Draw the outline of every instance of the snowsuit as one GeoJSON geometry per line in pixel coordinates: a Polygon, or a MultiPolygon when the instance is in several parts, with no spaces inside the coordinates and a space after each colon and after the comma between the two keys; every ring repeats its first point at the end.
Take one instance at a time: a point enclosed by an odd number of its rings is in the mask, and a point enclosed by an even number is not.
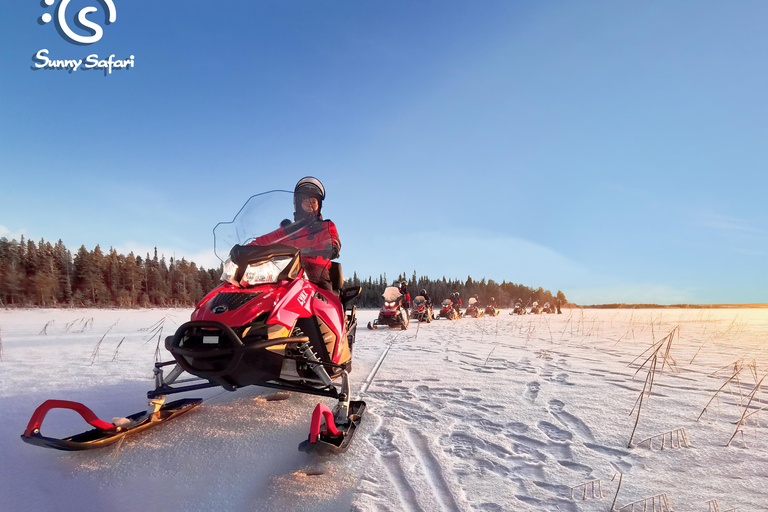
{"type": "Polygon", "coordinates": [[[453,307],[456,312],[461,316],[460,308],[462,307],[462,302],[460,298],[454,296],[452,299],[453,303],[453,307]]]}
{"type": "Polygon", "coordinates": [[[403,297],[403,306],[405,309],[407,315],[408,311],[411,306],[411,301],[410,294],[407,289],[407,285],[402,285],[398,288],[403,297]]]}
{"type": "Polygon", "coordinates": [[[280,243],[295,247],[300,250],[300,260],[309,281],[328,291],[333,292],[329,271],[331,264],[331,260],[338,257],[341,245],[338,233],[334,223],[330,220],[324,220],[320,217],[289,223],[284,222],[277,230],[254,239],[249,245],[264,245],[280,243]]]}

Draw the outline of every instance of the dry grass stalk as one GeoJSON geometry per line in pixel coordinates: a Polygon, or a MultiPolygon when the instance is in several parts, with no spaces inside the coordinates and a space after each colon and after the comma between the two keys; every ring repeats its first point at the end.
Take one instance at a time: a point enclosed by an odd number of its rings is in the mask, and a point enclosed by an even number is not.
{"type": "Polygon", "coordinates": [[[113,362],[117,360],[118,354],[119,349],[125,339],[124,337],[123,337],[116,347],[111,361],[113,362]]]}
{"type": "Polygon", "coordinates": [[[486,359],[484,366],[486,366],[493,352],[498,345],[499,344],[494,344],[493,348],[492,349],[486,359]]]}
{"type": "Polygon", "coordinates": [[[645,498],[625,505],[618,509],[618,512],[673,512],[666,494],[663,493],[658,495],[645,498]],[[648,508],[649,504],[651,508],[648,508]]]}
{"type": "Polygon", "coordinates": [[[86,320],[81,318],[81,321],[84,321],[83,324],[82,328],[78,331],[75,332],[80,333],[81,333],[85,331],[89,326],[92,330],[94,318],[92,317],[86,320]]]}
{"type": "Polygon", "coordinates": [[[676,363],[671,357],[670,353],[671,347],[675,334],[678,332],[679,326],[677,326],[666,336],[659,341],[655,343],[634,360],[630,365],[636,361],[650,350],[651,354],[638,368],[633,378],[644,368],[648,365],[648,370],[643,388],[630,413],[630,417],[637,408],[636,420],[627,446],[632,447],[635,433],[638,426],[643,404],[647,400],[649,400],[652,392],[653,384],[657,369],[657,363],[661,352],[662,366],[658,373],[663,373],[664,365],[669,365],[670,369],[676,368],[676,363]]]}
{"type": "Polygon", "coordinates": [[[615,508],[620,489],[623,478],[623,474],[619,473],[615,473],[611,480],[612,481],[615,479],[617,475],[619,476],[619,480],[615,496],[611,506],[610,512],[615,510],[615,508]]]}
{"type": "MultiPolygon", "coordinates": [[[[2,360],[2,339],[0,335],[0,363],[2,360]]],[[[0,330],[1,332],[1,328],[0,330]]]]}
{"type": "Polygon", "coordinates": [[[760,389],[762,383],[768,375],[766,373],[755,386],[752,391],[748,396],[748,400],[741,417],[738,422],[734,433],[725,446],[729,446],[738,433],[741,432],[743,437],[743,431],[742,427],[752,415],[765,409],[767,407],[762,407],[754,411],[749,412],[750,407],[760,389]]]}
{"type": "Polygon", "coordinates": [[[79,318],[81,319],[76,319],[69,323],[65,325],[65,327],[63,330],[63,332],[68,332],[75,323],[81,322],[85,319],[79,318]]]}
{"type": "Polygon", "coordinates": [[[157,333],[157,341],[155,353],[155,362],[160,361],[161,355],[160,346],[165,323],[170,317],[167,315],[151,326],[147,328],[138,329],[141,331],[149,331],[149,333],[144,339],[146,340],[145,344],[153,339],[157,333]]]}
{"type": "Polygon", "coordinates": [[[638,442],[636,446],[641,446],[647,442],[649,449],[653,449],[653,444],[654,440],[660,440],[661,450],[664,450],[666,445],[666,439],[669,438],[669,448],[679,448],[683,447],[688,448],[691,446],[686,432],[684,428],[680,428],[655,435],[638,442]]]}
{"type": "Polygon", "coordinates": [[[757,366],[756,361],[753,360],[749,363],[742,359],[740,359],[732,364],[717,370],[716,373],[726,368],[733,367],[733,373],[714,394],[697,418],[697,422],[705,412],[707,412],[709,407],[715,399],[719,396],[720,392],[732,383],[735,382],[738,388],[739,394],[739,398],[738,400],[740,407],[743,406],[743,395],[741,383],[739,376],[744,368],[749,368],[752,372],[756,383],[758,379],[757,372],[757,366]]]}
{"type": "Polygon", "coordinates": [[[102,343],[106,336],[117,323],[116,321],[115,324],[114,324],[108,328],[108,329],[96,345],[92,353],[92,358],[91,365],[93,365],[98,355],[101,343],[102,343]]]}
{"type": "Polygon", "coordinates": [[[591,498],[603,498],[601,487],[601,482],[599,478],[594,480],[590,481],[570,487],[570,498],[573,499],[575,489],[582,489],[582,500],[587,500],[587,493],[588,489],[591,489],[591,498]]]}
{"type": "Polygon", "coordinates": [[[53,325],[55,322],[55,320],[50,320],[52,321],[48,321],[39,333],[38,335],[47,335],[47,331],[48,327],[53,325]]]}
{"type": "MultiPolygon", "coordinates": [[[[716,499],[712,499],[714,500],[709,500],[707,503],[709,507],[709,512],[721,512],[719,506],[719,505],[716,499]]],[[[735,508],[731,508],[722,512],[736,512],[739,509],[735,508]]]]}

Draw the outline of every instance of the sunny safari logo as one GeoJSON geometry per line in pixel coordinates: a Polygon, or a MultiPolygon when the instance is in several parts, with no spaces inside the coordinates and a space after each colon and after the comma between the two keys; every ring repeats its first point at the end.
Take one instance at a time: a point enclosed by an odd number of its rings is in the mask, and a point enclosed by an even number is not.
{"type": "MultiPolygon", "coordinates": [[[[37,22],[44,26],[53,21],[57,32],[66,40],[74,45],[83,46],[92,44],[101,40],[104,34],[104,30],[90,15],[98,11],[98,7],[90,6],[83,7],[73,16],[74,9],[69,9],[71,0],[60,0],[56,6],[56,0],[43,0],[42,4],[44,8],[53,7],[54,13],[44,12],[37,22]],[[78,30],[74,31],[71,25],[75,26],[78,30]]],[[[49,49],[40,49],[33,57],[34,64],[33,69],[63,69],[71,73],[80,69],[102,69],[106,75],[112,73],[114,69],[129,69],[135,67],[135,55],[123,59],[116,59],[115,53],[106,58],[100,58],[98,54],[91,54],[84,58],[75,58],[55,59],[50,57],[49,49]]],[[[104,12],[104,24],[108,25],[115,22],[117,18],[117,10],[113,0],[92,0],[100,4],[104,12]]]]}

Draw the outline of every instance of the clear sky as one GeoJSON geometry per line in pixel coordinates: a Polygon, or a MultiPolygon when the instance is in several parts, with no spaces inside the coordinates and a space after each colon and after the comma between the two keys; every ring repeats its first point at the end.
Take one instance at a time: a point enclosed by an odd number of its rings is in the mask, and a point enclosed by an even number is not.
{"type": "Polygon", "coordinates": [[[768,4],[764,1],[394,1],[268,0],[200,1],[115,0],[116,22],[105,24],[108,1],[72,0],[63,12],[72,31],[84,37],[94,33],[73,21],[84,7],[96,7],[86,18],[104,28],[101,40],[78,45],[62,36],[55,21],[64,0],[0,2],[0,237],[62,240],[73,251],[82,245],[142,254],[152,250],[215,267],[211,230],[218,221],[230,219],[250,195],[274,188],[290,189],[301,176],[315,175],[327,186],[324,214],[338,225],[343,245],[340,259],[346,275],[412,274],[465,279],[468,275],[561,291],[574,302],[739,303],[768,302],[768,4]],[[42,48],[51,59],[84,60],[79,70],[33,69],[42,48]],[[133,60],[133,67],[111,70],[83,69],[92,53],[100,59],[133,60]]]}

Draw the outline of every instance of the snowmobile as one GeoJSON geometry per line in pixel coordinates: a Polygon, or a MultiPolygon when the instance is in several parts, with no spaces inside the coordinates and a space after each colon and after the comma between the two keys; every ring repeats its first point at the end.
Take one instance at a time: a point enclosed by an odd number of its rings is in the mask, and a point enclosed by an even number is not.
{"type": "Polygon", "coordinates": [[[515,302],[514,308],[512,312],[510,312],[510,315],[516,314],[518,315],[522,315],[526,314],[526,310],[523,306],[521,302],[517,302],[516,304],[515,302]]]}
{"type": "Polygon", "coordinates": [[[449,299],[445,299],[441,305],[441,309],[439,313],[439,317],[448,319],[453,320],[459,319],[460,315],[458,311],[453,307],[453,302],[449,299]]]}
{"type": "MultiPolygon", "coordinates": [[[[232,222],[219,223],[214,230],[214,251],[219,258],[231,247],[230,257],[225,261],[222,283],[203,298],[192,313],[190,321],[181,325],[174,334],[165,339],[165,347],[174,359],[156,363],[154,369],[155,387],[147,393],[150,409],[110,422],[101,420],[84,404],[59,400],[47,400],[34,413],[22,437],[25,443],[62,450],[88,450],[112,444],[131,434],[162,424],[199,406],[203,399],[184,399],[166,403],[166,396],[218,386],[230,391],[247,386],[259,386],[338,399],[334,411],[320,402],[313,412],[308,439],[299,445],[300,450],[325,454],[343,452],[348,448],[365,410],[365,402],[351,400],[349,375],[356,332],[356,307],[350,304],[361,292],[359,287],[344,288],[340,264],[333,262],[330,269],[333,293],[308,281],[301,263],[301,251],[288,238],[272,245],[239,245],[247,241],[245,234],[263,234],[274,230],[276,208],[292,204],[292,191],[272,191],[250,197],[232,222]],[[70,409],[81,415],[94,429],[62,439],[43,436],[39,429],[47,413],[56,408],[70,409]],[[164,370],[171,366],[172,370],[165,376],[164,370]]],[[[292,241],[307,227],[285,220],[281,225],[294,227],[292,241]]]]}
{"type": "Polygon", "coordinates": [[[465,311],[463,316],[468,317],[478,318],[483,316],[484,312],[483,310],[479,308],[477,300],[473,297],[468,300],[469,305],[465,311]]]}
{"type": "Polygon", "coordinates": [[[414,299],[413,308],[411,312],[411,319],[417,320],[420,322],[431,322],[433,317],[433,313],[431,305],[427,303],[426,298],[420,295],[414,299]]]}
{"type": "Polygon", "coordinates": [[[380,311],[377,319],[368,323],[368,329],[375,329],[379,326],[398,327],[405,331],[408,327],[409,321],[409,316],[403,305],[403,296],[397,287],[392,286],[386,288],[383,294],[384,300],[384,304],[380,311]]]}
{"type": "Polygon", "coordinates": [[[542,310],[543,313],[552,314],[556,313],[555,312],[554,308],[551,306],[549,302],[546,302],[543,307],[542,310]]]}
{"type": "Polygon", "coordinates": [[[492,304],[488,305],[485,309],[485,315],[490,316],[498,316],[500,312],[500,311],[497,307],[492,304]]]}
{"type": "Polygon", "coordinates": [[[540,314],[542,313],[542,309],[539,305],[537,301],[534,301],[531,307],[530,314],[540,314]]]}

